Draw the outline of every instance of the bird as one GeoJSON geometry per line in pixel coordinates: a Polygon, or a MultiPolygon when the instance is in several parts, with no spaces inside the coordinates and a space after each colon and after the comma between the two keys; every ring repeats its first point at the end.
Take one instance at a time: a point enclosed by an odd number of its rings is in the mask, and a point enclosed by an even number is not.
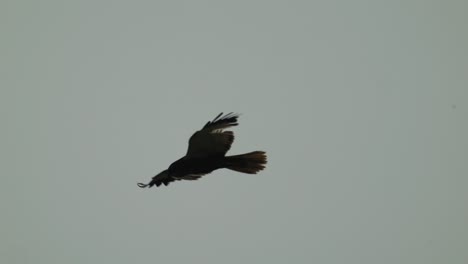
{"type": "Polygon", "coordinates": [[[174,162],[165,170],[153,177],[150,182],[146,184],[140,183],[136,184],[141,188],[150,188],[154,186],[158,187],[163,184],[166,186],[175,181],[186,180],[196,180],[216,170],[224,168],[235,171],[248,174],[255,174],[264,169],[267,162],[266,152],[262,151],[255,151],[243,154],[230,156],[226,156],[234,140],[234,132],[224,130],[238,125],[239,114],[229,113],[225,115],[221,112],[212,121],[208,121],[200,130],[195,132],[190,138],[187,152],[185,156],[174,162]]]}

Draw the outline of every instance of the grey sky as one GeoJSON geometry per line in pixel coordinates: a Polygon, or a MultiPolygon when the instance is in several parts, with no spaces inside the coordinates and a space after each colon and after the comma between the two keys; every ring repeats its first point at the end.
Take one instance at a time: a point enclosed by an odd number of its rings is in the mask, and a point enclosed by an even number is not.
{"type": "Polygon", "coordinates": [[[104,1],[5,1],[0,4],[0,116],[2,121],[0,183],[0,263],[370,263],[468,263],[467,159],[468,155],[468,40],[467,1],[104,1]],[[163,188],[143,189],[136,187],[185,154],[189,136],[220,112],[242,112],[231,155],[260,149],[268,152],[268,169],[254,176],[221,170],[194,182],[177,182],[163,188]]]}

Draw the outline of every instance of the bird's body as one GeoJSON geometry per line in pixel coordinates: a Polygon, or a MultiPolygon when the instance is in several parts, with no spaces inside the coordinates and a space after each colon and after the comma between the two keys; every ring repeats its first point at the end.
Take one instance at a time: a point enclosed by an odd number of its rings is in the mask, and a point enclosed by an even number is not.
{"type": "Polygon", "coordinates": [[[168,171],[170,175],[176,178],[182,178],[187,175],[199,175],[206,174],[210,173],[215,170],[223,167],[224,162],[223,162],[225,158],[222,156],[215,156],[211,157],[196,157],[192,158],[184,157],[176,161],[169,166],[168,171]]]}
{"type": "Polygon", "coordinates": [[[224,116],[220,113],[214,120],[207,123],[201,130],[194,133],[190,139],[187,154],[183,157],[171,164],[168,169],[153,177],[149,184],[145,184],[139,183],[138,186],[143,188],[145,187],[160,186],[161,184],[168,185],[170,182],[178,180],[194,180],[198,179],[204,175],[221,168],[226,168],[240,172],[254,174],[265,168],[266,160],[266,154],[262,151],[256,151],[244,154],[232,156],[225,156],[234,140],[234,136],[232,131],[224,131],[223,129],[238,125],[237,121],[238,115],[231,113],[224,116]]]}

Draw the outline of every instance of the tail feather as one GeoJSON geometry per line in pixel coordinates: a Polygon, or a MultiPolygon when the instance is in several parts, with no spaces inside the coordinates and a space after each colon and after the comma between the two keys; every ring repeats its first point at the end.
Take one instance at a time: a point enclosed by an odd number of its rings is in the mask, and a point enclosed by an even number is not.
{"type": "Polygon", "coordinates": [[[249,174],[255,174],[260,171],[264,169],[267,162],[267,157],[265,152],[261,151],[256,151],[248,153],[239,155],[229,156],[226,157],[226,168],[236,171],[249,174]]]}

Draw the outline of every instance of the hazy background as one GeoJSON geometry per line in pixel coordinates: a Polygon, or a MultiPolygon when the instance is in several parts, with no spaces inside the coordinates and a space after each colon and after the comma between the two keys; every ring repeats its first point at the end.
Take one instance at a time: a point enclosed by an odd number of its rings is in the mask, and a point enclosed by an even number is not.
{"type": "Polygon", "coordinates": [[[468,1],[252,1],[2,1],[0,5],[0,110],[1,116],[0,263],[349,263],[468,263],[468,52],[468,1]],[[162,188],[138,189],[136,182],[145,182],[185,153],[189,136],[220,112],[242,112],[231,154],[260,150],[268,151],[268,169],[255,176],[221,170],[194,182],[178,182],[162,188]]]}

